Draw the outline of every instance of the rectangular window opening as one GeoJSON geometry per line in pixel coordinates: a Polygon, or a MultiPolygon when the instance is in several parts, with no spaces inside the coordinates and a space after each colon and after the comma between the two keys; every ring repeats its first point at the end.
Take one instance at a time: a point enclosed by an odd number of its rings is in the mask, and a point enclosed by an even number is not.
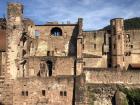
{"type": "Polygon", "coordinates": [[[120,35],[118,35],[118,39],[120,39],[120,35]]]}
{"type": "Polygon", "coordinates": [[[67,96],[67,92],[65,90],[64,92],[64,96],[67,96]]]}
{"type": "Polygon", "coordinates": [[[22,91],[21,94],[23,96],[28,96],[28,91],[22,91]]]}
{"type": "Polygon", "coordinates": [[[94,39],[96,39],[96,33],[94,33],[94,39]]]}
{"type": "Polygon", "coordinates": [[[42,90],[42,95],[45,96],[46,95],[46,91],[44,90],[42,90]]]}
{"type": "Polygon", "coordinates": [[[96,49],[96,44],[94,44],[94,49],[96,49]]]}
{"type": "Polygon", "coordinates": [[[28,91],[26,91],[26,96],[28,96],[28,91]]]}
{"type": "Polygon", "coordinates": [[[47,56],[50,56],[50,51],[47,51],[47,56]]]}
{"type": "Polygon", "coordinates": [[[21,92],[22,96],[24,96],[24,91],[21,92]]]}
{"type": "Polygon", "coordinates": [[[60,91],[60,96],[63,96],[63,91],[60,91]]]}

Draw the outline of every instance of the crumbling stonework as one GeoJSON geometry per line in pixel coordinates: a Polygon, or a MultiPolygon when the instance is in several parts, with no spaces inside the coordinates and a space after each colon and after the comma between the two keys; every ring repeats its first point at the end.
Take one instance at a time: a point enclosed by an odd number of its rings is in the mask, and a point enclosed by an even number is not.
{"type": "Polygon", "coordinates": [[[67,23],[49,22],[45,24],[41,25],[37,25],[30,19],[24,18],[23,13],[23,5],[19,3],[9,3],[8,6],[7,15],[6,19],[0,19],[0,105],[94,105],[115,105],[115,103],[120,105],[119,100],[125,101],[123,100],[126,96],[121,94],[123,93],[118,93],[119,87],[135,88],[139,88],[140,84],[140,58],[139,33],[140,29],[128,30],[124,30],[124,20],[121,18],[111,19],[111,28],[93,31],[83,31],[82,27],[83,25],[83,19],[79,17],[77,22],[73,24],[71,23],[67,23]]]}

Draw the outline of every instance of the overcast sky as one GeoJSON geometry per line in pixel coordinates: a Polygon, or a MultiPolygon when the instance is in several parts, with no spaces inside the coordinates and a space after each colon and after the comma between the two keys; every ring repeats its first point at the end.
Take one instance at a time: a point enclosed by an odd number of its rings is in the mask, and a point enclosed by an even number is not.
{"type": "Polygon", "coordinates": [[[53,21],[64,22],[71,21],[71,23],[75,23],[76,22],[78,17],[82,17],[84,20],[84,30],[94,30],[102,28],[107,25],[109,24],[110,19],[119,17],[123,18],[127,19],[125,18],[139,17],[140,15],[140,0],[0,0],[0,17],[4,17],[3,16],[6,12],[7,3],[10,2],[20,2],[24,4],[24,17],[30,18],[37,24],[43,24],[47,22],[48,21],[53,21]]]}

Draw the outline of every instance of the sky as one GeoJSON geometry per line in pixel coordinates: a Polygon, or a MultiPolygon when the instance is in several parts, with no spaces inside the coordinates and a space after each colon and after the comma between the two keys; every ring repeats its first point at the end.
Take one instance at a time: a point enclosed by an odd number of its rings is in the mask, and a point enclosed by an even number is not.
{"type": "Polygon", "coordinates": [[[140,0],[0,0],[0,17],[2,17],[6,14],[7,4],[9,2],[19,2],[23,4],[24,6],[24,17],[32,19],[36,24],[44,24],[48,22],[57,21],[60,23],[69,21],[72,23],[76,23],[78,19],[79,18],[83,18],[83,29],[86,30],[95,30],[100,29],[104,27],[109,24],[110,24],[110,19],[117,18],[122,18],[126,19],[140,16],[140,0]]]}

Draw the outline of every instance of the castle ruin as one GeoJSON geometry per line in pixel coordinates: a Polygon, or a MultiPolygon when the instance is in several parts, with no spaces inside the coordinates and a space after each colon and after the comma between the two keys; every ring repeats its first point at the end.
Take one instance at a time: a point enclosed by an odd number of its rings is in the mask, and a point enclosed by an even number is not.
{"type": "Polygon", "coordinates": [[[117,100],[121,94],[118,91],[118,86],[133,88],[139,88],[140,84],[140,35],[140,29],[128,30],[124,29],[124,18],[115,18],[110,21],[111,28],[94,31],[83,31],[82,27],[83,25],[83,19],[79,17],[77,23],[67,23],[49,22],[45,24],[41,25],[37,25],[30,19],[23,17],[23,5],[19,3],[9,3],[7,10],[7,18],[0,18],[0,105],[94,105],[122,105],[117,100]],[[89,97],[93,94],[88,93],[88,90],[93,90],[95,99],[93,101],[91,97],[89,97]]]}

